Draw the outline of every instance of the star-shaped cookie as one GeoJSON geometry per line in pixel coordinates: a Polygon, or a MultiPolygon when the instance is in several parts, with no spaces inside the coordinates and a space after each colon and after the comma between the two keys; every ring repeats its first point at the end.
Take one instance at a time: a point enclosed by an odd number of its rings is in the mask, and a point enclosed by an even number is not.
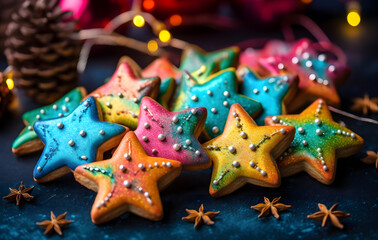
{"type": "Polygon", "coordinates": [[[340,85],[346,79],[349,74],[349,69],[346,65],[334,60],[328,59],[325,54],[320,54],[312,48],[311,43],[308,39],[301,39],[292,49],[289,53],[260,59],[259,62],[269,73],[280,74],[297,74],[299,78],[299,90],[294,100],[289,104],[288,109],[289,112],[293,112],[304,105],[311,103],[319,97],[323,98],[329,105],[338,106],[340,103],[340,99],[336,90],[337,85],[340,85]]]}
{"type": "Polygon", "coordinates": [[[301,171],[305,171],[319,181],[325,184],[331,184],[335,177],[337,158],[346,157],[356,153],[362,148],[364,142],[362,138],[348,129],[333,121],[332,117],[327,105],[324,100],[318,99],[313,103],[299,115],[286,115],[267,117],[265,121],[267,125],[273,125],[292,126],[296,128],[295,137],[287,152],[276,160],[282,176],[289,176],[301,171]]]}
{"type": "Polygon", "coordinates": [[[149,78],[157,76],[161,78],[161,83],[159,93],[157,100],[161,105],[168,109],[169,103],[174,93],[176,85],[176,79],[180,78],[182,72],[174,66],[166,57],[162,57],[155,60],[146,67],[142,72],[143,77],[149,78]]]}
{"type": "Polygon", "coordinates": [[[163,209],[159,194],[159,189],[162,189],[174,180],[181,172],[181,163],[177,161],[161,158],[149,157],[146,153],[133,132],[128,132],[122,140],[119,146],[111,159],[103,161],[87,164],[77,167],[74,173],[76,180],[86,187],[98,193],[91,211],[92,221],[96,224],[100,224],[111,220],[129,211],[142,217],[157,221],[162,219],[163,215],[163,209]]]}
{"type": "Polygon", "coordinates": [[[209,192],[213,197],[217,197],[229,194],[242,186],[246,183],[267,187],[278,187],[280,184],[280,175],[275,160],[278,157],[287,149],[294,137],[296,128],[288,126],[264,126],[258,127],[253,120],[240,104],[236,103],[231,106],[224,132],[219,136],[203,144],[205,150],[213,163],[213,167],[210,187],[209,192]]]}
{"type": "Polygon", "coordinates": [[[215,62],[219,64],[220,71],[227,68],[236,66],[239,56],[239,48],[235,47],[231,47],[222,49],[212,52],[207,52],[195,46],[191,46],[184,50],[181,62],[180,69],[188,72],[192,72],[198,69],[203,65],[206,65],[210,63],[215,62]]]}
{"type": "Polygon", "coordinates": [[[243,72],[243,81],[241,89],[241,93],[251,98],[260,102],[262,106],[262,111],[260,115],[254,119],[258,125],[264,125],[264,121],[266,116],[271,116],[283,114],[287,113],[286,109],[286,105],[292,100],[297,90],[298,80],[297,76],[293,75],[283,75],[271,76],[267,78],[260,78],[257,74],[247,67],[243,67],[245,68],[241,68],[239,72],[243,72]]]}
{"type": "Polygon", "coordinates": [[[122,124],[132,129],[136,128],[138,120],[139,108],[139,103],[144,96],[149,96],[155,99],[158,95],[160,83],[160,78],[156,77],[148,79],[141,79],[141,75],[139,66],[137,66],[135,62],[127,60],[130,58],[122,58],[115,72],[109,81],[91,93],[89,96],[93,96],[99,102],[105,121],[122,124]]]}
{"type": "Polygon", "coordinates": [[[141,102],[141,106],[138,126],[135,132],[143,147],[149,156],[158,157],[176,160],[181,162],[184,170],[200,170],[210,167],[211,163],[208,157],[197,139],[204,128],[207,112],[205,107],[198,107],[177,112],[170,112],[149,97],[144,97],[141,102]]]}
{"type": "MultiPolygon", "coordinates": [[[[206,82],[211,79],[209,76],[215,74],[220,71],[220,66],[219,62],[211,62],[200,66],[197,70],[196,70],[190,73],[191,77],[199,84],[202,84],[206,82]]],[[[186,71],[183,73],[187,75],[189,73],[186,71]]]]}
{"type": "Polygon", "coordinates": [[[55,102],[49,105],[34,109],[23,114],[22,118],[26,126],[17,137],[14,141],[12,145],[12,152],[17,155],[22,155],[31,153],[36,152],[43,149],[43,143],[38,137],[33,128],[34,123],[39,120],[47,120],[61,117],[66,116],[72,112],[80,103],[83,98],[86,94],[86,90],[82,87],[77,87],[69,92],[61,98],[55,102]]]}
{"type": "Polygon", "coordinates": [[[80,104],[72,113],[65,117],[43,121],[37,121],[34,125],[35,132],[45,145],[43,152],[34,170],[33,175],[35,181],[39,183],[51,181],[73,170],[79,165],[91,162],[98,161],[103,159],[103,152],[111,149],[118,145],[127,129],[121,125],[100,121],[98,107],[94,98],[90,96],[80,104]]]}
{"type": "Polygon", "coordinates": [[[235,72],[235,68],[228,68],[210,76],[208,80],[203,84],[199,84],[189,75],[183,78],[177,93],[175,101],[173,103],[173,111],[179,111],[187,108],[204,107],[208,110],[208,116],[205,123],[204,136],[207,138],[213,138],[220,135],[223,131],[229,110],[232,104],[237,103],[241,104],[248,113],[252,116],[256,116],[261,109],[261,104],[253,99],[237,93],[237,85],[235,72]]]}

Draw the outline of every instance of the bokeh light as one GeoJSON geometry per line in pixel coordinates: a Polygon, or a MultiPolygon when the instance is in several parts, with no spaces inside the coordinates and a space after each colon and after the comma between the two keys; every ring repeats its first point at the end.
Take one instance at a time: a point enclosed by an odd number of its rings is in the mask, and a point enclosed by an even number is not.
{"type": "Polygon", "coordinates": [[[133,22],[136,27],[143,27],[145,23],[145,18],[144,20],[143,16],[139,15],[136,15],[135,17],[134,15],[133,22]]]}
{"type": "Polygon", "coordinates": [[[359,13],[355,11],[352,11],[348,13],[347,17],[347,21],[351,26],[355,27],[359,25],[361,20],[359,13]]]}
{"type": "Polygon", "coordinates": [[[156,52],[158,49],[158,44],[155,40],[151,40],[147,43],[147,47],[150,52],[156,52]]]}
{"type": "Polygon", "coordinates": [[[160,41],[164,42],[168,42],[171,38],[171,35],[169,31],[167,30],[161,30],[159,33],[159,37],[160,41]]]}

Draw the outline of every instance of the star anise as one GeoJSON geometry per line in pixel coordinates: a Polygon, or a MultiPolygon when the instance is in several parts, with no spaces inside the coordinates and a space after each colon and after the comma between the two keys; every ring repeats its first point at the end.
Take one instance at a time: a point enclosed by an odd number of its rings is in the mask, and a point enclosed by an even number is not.
{"type": "Polygon", "coordinates": [[[64,228],[68,226],[72,221],[64,219],[66,218],[67,212],[57,217],[56,218],[54,214],[51,210],[51,222],[50,220],[46,220],[42,222],[37,222],[36,224],[40,226],[45,229],[46,229],[44,233],[44,234],[48,234],[53,232],[54,231],[60,235],[64,234],[62,232],[62,228],[64,228]]]}
{"type": "Polygon", "coordinates": [[[210,212],[204,212],[204,208],[202,203],[201,205],[198,212],[195,210],[186,209],[186,211],[189,215],[185,217],[184,217],[181,219],[187,221],[191,222],[195,222],[194,227],[195,228],[196,228],[201,224],[204,222],[205,224],[209,225],[213,225],[214,223],[211,218],[213,218],[217,216],[220,212],[214,212],[208,211],[210,212]]]}
{"type": "Polygon", "coordinates": [[[350,213],[346,213],[341,211],[336,211],[337,206],[338,208],[338,203],[335,204],[328,210],[326,206],[318,202],[318,206],[321,211],[319,211],[313,214],[307,216],[308,219],[311,219],[317,221],[321,221],[322,223],[321,227],[324,227],[327,223],[330,220],[333,225],[338,228],[342,229],[345,227],[340,223],[339,219],[345,218],[350,216],[350,213]]]}
{"type": "Polygon", "coordinates": [[[31,195],[30,194],[34,188],[34,186],[33,186],[29,188],[24,188],[22,180],[20,184],[20,185],[18,189],[19,190],[10,188],[9,189],[11,193],[9,195],[2,197],[5,199],[12,202],[16,202],[16,205],[19,205],[23,199],[26,201],[30,201],[35,197],[31,195]]]}
{"type": "Polygon", "coordinates": [[[366,152],[368,156],[360,160],[363,162],[368,164],[372,164],[375,163],[375,166],[378,170],[378,150],[376,154],[374,151],[368,151],[366,152]]]}
{"type": "Polygon", "coordinates": [[[369,95],[365,93],[364,98],[356,98],[353,100],[354,102],[353,106],[351,108],[352,110],[357,111],[362,111],[364,115],[367,115],[369,112],[370,110],[373,114],[374,113],[378,112],[378,98],[369,98],[369,95]]]}
{"type": "Polygon", "coordinates": [[[281,198],[282,197],[274,198],[272,202],[270,202],[270,200],[268,198],[264,197],[264,203],[260,203],[254,206],[251,206],[251,208],[261,212],[258,218],[268,216],[271,212],[275,218],[278,219],[280,217],[278,213],[279,211],[283,211],[291,207],[291,205],[287,205],[280,203],[278,203],[281,198]]]}

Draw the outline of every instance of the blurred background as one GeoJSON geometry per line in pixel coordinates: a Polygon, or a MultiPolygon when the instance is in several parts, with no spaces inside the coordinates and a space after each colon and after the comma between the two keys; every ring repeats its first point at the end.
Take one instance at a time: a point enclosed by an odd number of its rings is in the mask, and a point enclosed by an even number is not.
{"type": "MultiPolygon", "coordinates": [[[[285,30],[283,26],[289,26],[293,31],[296,40],[305,37],[316,40],[310,31],[317,26],[310,26],[306,28],[299,26],[303,22],[297,17],[304,15],[312,19],[333,42],[347,52],[348,62],[356,68],[370,68],[363,59],[376,59],[377,25],[378,20],[377,16],[378,2],[373,0],[288,0],[284,1],[276,0],[138,0],[60,0],[59,4],[63,10],[73,11],[72,18],[77,21],[76,30],[81,30],[109,28],[112,19],[122,13],[135,10],[145,13],[116,28],[115,32],[144,44],[129,44],[129,47],[112,46],[100,44],[91,49],[88,58],[88,63],[100,66],[101,71],[84,71],[85,66],[81,67],[85,74],[80,76],[80,84],[86,86],[89,92],[99,85],[93,83],[98,82],[111,75],[119,58],[124,55],[128,55],[135,59],[140,66],[144,67],[154,59],[156,55],[163,55],[168,57],[174,64],[179,65],[182,51],[180,42],[170,40],[177,39],[187,43],[195,44],[208,51],[212,51],[221,48],[233,45],[239,46],[242,51],[247,48],[261,48],[270,39],[285,39],[283,34],[285,30]],[[140,48],[146,49],[141,53],[140,48]]],[[[23,0],[1,0],[0,5],[0,52],[3,52],[7,24],[12,20],[11,14],[20,8],[23,0]]],[[[0,53],[0,71],[4,71],[8,65],[5,56],[0,53]]],[[[82,32],[81,39],[86,39],[91,32],[82,32]]],[[[368,78],[375,81],[375,75],[369,73],[368,78]]],[[[376,67],[371,67],[371,71],[375,71],[376,67]]],[[[18,95],[22,98],[22,90],[18,95]]]]}

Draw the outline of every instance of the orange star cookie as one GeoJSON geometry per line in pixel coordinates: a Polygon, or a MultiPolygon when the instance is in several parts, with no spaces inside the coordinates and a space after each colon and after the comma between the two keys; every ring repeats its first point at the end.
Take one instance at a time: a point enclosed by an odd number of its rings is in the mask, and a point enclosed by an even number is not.
{"type": "Polygon", "coordinates": [[[146,67],[142,72],[143,77],[153,77],[157,76],[161,78],[161,83],[159,93],[157,100],[161,105],[168,109],[169,103],[173,95],[176,85],[176,79],[180,78],[182,72],[165,57],[162,57],[155,60],[146,67]]]}
{"type": "Polygon", "coordinates": [[[82,165],[76,168],[74,174],[77,181],[86,187],[98,193],[91,211],[91,215],[92,221],[96,224],[100,224],[111,220],[129,211],[142,217],[157,221],[162,219],[163,215],[163,209],[159,194],[159,190],[165,187],[175,179],[181,173],[181,163],[177,161],[161,158],[149,157],[133,132],[129,132],[123,139],[111,159],[95,163],[82,165]]]}
{"type": "Polygon", "coordinates": [[[334,180],[336,169],[336,160],[342,157],[346,157],[356,153],[362,148],[364,142],[362,138],[348,129],[333,121],[332,116],[324,100],[318,99],[313,103],[299,115],[286,115],[267,117],[265,120],[266,125],[279,125],[292,126],[296,128],[295,138],[287,151],[277,161],[282,176],[289,176],[301,171],[305,171],[319,181],[325,184],[331,184],[334,180]]]}
{"type": "Polygon", "coordinates": [[[109,81],[94,91],[89,96],[94,96],[100,104],[105,121],[122,124],[132,129],[137,127],[140,100],[145,96],[148,96],[155,99],[158,95],[160,83],[160,78],[156,77],[148,79],[141,79],[140,69],[134,61],[130,61],[130,58],[122,58],[115,72],[109,81]]]}
{"type": "Polygon", "coordinates": [[[294,137],[295,133],[295,128],[288,126],[275,127],[269,126],[258,127],[246,111],[242,108],[240,104],[236,103],[231,106],[224,132],[219,136],[203,144],[204,149],[213,163],[213,169],[209,191],[213,197],[219,197],[231,193],[245,184],[248,183],[266,187],[278,187],[280,184],[280,174],[274,160],[282,154],[290,144],[294,137]]]}

